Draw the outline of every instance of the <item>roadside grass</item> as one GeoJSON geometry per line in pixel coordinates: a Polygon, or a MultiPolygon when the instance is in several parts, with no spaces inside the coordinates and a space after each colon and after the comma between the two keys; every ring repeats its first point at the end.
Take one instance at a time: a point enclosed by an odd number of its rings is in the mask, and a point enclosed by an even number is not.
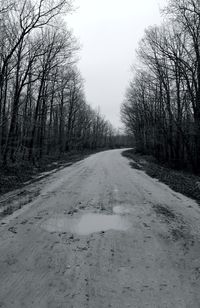
{"type": "Polygon", "coordinates": [[[4,199],[0,199],[0,219],[10,215],[16,211],[16,210],[20,209],[27,204],[31,202],[39,195],[40,191],[39,189],[33,191],[25,190],[14,191],[16,192],[15,194],[7,195],[8,196],[4,199]]]}
{"type": "MultiPolygon", "coordinates": [[[[57,171],[72,165],[74,163],[84,159],[92,154],[106,150],[109,150],[106,148],[103,148],[95,150],[73,151],[65,153],[61,155],[55,156],[46,156],[41,160],[36,162],[35,164],[28,161],[24,161],[18,162],[14,164],[9,163],[9,165],[5,166],[0,162],[0,220],[12,214],[34,200],[40,193],[40,189],[36,186],[33,190],[28,188],[28,184],[34,183],[51,175],[57,171]]],[[[4,224],[3,222],[0,224],[4,224]]]]}
{"type": "Polygon", "coordinates": [[[131,150],[127,150],[121,153],[123,156],[129,158],[131,167],[137,169],[145,171],[148,175],[159,180],[160,181],[168,185],[171,189],[197,201],[200,206],[200,177],[191,173],[183,171],[178,171],[162,165],[158,162],[156,160],[153,156],[143,155],[136,153],[134,149],[131,150]]]}
{"type": "Polygon", "coordinates": [[[55,172],[85,158],[94,153],[99,152],[99,150],[94,151],[90,151],[85,151],[80,152],[74,151],[70,152],[57,156],[53,155],[51,156],[46,156],[42,159],[34,164],[29,161],[21,161],[14,163],[10,163],[5,167],[0,161],[0,196],[10,191],[23,187],[26,183],[30,181],[30,183],[37,181],[49,175],[48,172],[55,170],[55,172]]]}

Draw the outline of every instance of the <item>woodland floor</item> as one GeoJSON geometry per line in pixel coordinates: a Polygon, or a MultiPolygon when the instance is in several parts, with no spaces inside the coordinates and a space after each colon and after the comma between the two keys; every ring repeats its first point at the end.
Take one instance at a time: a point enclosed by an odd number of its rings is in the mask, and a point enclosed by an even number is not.
{"type": "Polygon", "coordinates": [[[185,171],[181,171],[177,170],[164,166],[160,163],[153,157],[149,155],[143,155],[135,152],[132,148],[131,150],[127,150],[122,153],[122,155],[131,159],[130,164],[132,168],[145,171],[148,175],[159,180],[160,181],[168,185],[171,189],[195,200],[200,204],[200,176],[195,175],[191,173],[185,171]]]}

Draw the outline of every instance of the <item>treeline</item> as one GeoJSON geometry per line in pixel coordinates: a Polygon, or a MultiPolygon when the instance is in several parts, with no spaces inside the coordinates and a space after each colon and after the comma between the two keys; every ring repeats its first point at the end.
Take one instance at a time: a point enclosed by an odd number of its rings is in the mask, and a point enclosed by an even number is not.
{"type": "Polygon", "coordinates": [[[164,12],[164,23],[160,26],[151,27],[145,31],[145,35],[141,41],[137,52],[139,61],[134,73],[134,77],[129,86],[126,97],[121,109],[121,117],[128,131],[134,134],[136,148],[141,152],[152,154],[162,161],[170,163],[173,166],[179,168],[191,168],[196,172],[200,172],[200,4],[199,0],[170,0],[164,12]]]}
{"type": "Polygon", "coordinates": [[[63,16],[73,10],[71,0],[0,0],[0,160],[4,164],[18,160],[27,160],[35,161],[46,155],[68,151],[74,149],[78,150],[102,148],[112,146],[113,129],[111,125],[98,111],[94,111],[87,103],[84,94],[83,81],[76,66],[78,45],[75,39],[62,20],[63,16]]]}

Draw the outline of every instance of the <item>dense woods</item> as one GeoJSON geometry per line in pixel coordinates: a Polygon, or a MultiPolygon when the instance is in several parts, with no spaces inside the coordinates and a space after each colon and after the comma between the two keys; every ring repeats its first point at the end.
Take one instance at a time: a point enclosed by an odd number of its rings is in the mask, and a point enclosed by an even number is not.
{"type": "Polygon", "coordinates": [[[187,167],[196,172],[200,172],[200,4],[199,0],[171,0],[163,13],[165,18],[161,26],[154,26],[147,29],[137,51],[139,62],[134,71],[134,76],[127,91],[125,100],[121,108],[121,117],[128,131],[134,135],[136,148],[141,152],[151,154],[155,156],[161,161],[168,162],[173,166],[179,168],[187,167]]]}
{"type": "Polygon", "coordinates": [[[84,92],[84,84],[76,65],[77,59],[78,44],[64,22],[64,17],[73,10],[71,0],[0,0],[0,161],[4,163],[28,160],[35,162],[45,155],[60,153],[72,150],[93,149],[113,146],[113,129],[111,125],[99,112],[94,110],[87,104],[84,92]]]}

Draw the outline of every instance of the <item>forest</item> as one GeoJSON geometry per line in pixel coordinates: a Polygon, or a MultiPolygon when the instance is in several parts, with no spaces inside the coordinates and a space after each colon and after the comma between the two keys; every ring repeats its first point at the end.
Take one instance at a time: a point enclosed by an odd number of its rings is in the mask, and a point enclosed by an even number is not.
{"type": "Polygon", "coordinates": [[[196,173],[200,173],[200,4],[199,0],[169,0],[166,8],[162,11],[163,19],[163,23],[159,26],[152,26],[145,30],[144,35],[139,44],[137,51],[137,60],[133,67],[133,77],[128,87],[124,101],[121,107],[121,118],[128,132],[134,136],[135,147],[139,152],[155,156],[159,161],[167,163],[176,168],[181,169],[185,168],[196,173]]]}
{"type": "Polygon", "coordinates": [[[112,147],[116,139],[112,125],[101,114],[99,110],[93,110],[87,102],[84,91],[84,81],[77,67],[79,44],[71,31],[67,26],[64,18],[73,11],[73,4],[71,0],[0,0],[0,132],[0,162],[4,165],[26,160],[34,163],[46,155],[56,155],[73,150],[79,151],[85,149],[94,150],[98,148],[112,147]]]}

